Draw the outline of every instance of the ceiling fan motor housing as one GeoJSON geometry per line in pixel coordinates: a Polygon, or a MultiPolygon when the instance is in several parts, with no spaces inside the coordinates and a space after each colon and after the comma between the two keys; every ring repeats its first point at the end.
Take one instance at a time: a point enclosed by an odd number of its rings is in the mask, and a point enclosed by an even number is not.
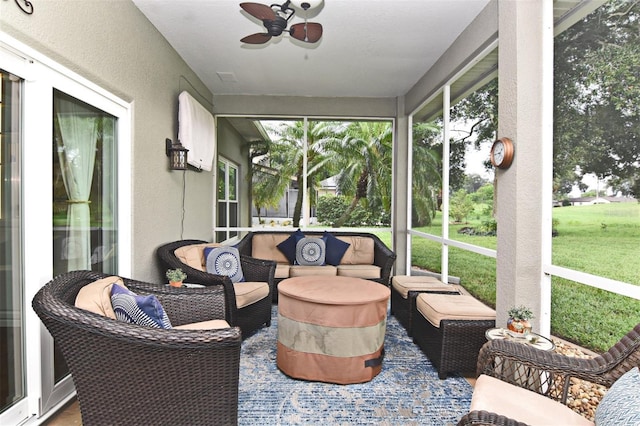
{"type": "Polygon", "coordinates": [[[287,20],[277,15],[274,20],[264,21],[264,25],[267,30],[269,35],[274,36],[280,36],[285,29],[287,25],[287,20]]]}

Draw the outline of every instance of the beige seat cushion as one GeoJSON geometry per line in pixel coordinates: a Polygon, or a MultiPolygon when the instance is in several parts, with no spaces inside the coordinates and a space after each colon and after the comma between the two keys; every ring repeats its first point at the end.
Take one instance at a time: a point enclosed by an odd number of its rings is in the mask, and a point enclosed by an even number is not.
{"type": "Polygon", "coordinates": [[[111,302],[111,289],[114,284],[119,285],[124,288],[126,288],[121,278],[117,276],[111,276],[93,282],[81,288],[76,297],[75,302],[75,306],[82,309],[105,316],[112,319],[116,319],[111,302]]]}
{"type": "Polygon", "coordinates": [[[236,297],[236,304],[238,309],[250,305],[263,299],[269,295],[269,285],[265,282],[239,282],[233,284],[236,297]]]}
{"type": "Polygon", "coordinates": [[[407,299],[409,291],[426,291],[460,293],[460,288],[456,285],[447,284],[434,277],[426,276],[411,276],[401,275],[392,277],[392,287],[405,299],[407,299]]]}
{"type": "Polygon", "coordinates": [[[440,327],[440,320],[447,319],[474,320],[495,320],[495,311],[470,295],[420,293],[416,300],[416,306],[418,311],[435,327],[440,327]]]}
{"type": "Polygon", "coordinates": [[[337,268],[337,275],[340,276],[353,277],[367,279],[380,279],[380,272],[381,268],[375,265],[349,265],[339,265],[337,268]]]}
{"type": "Polygon", "coordinates": [[[177,258],[183,263],[195,269],[202,271],[206,271],[206,260],[204,256],[204,247],[219,247],[220,243],[203,243],[201,244],[196,244],[179,247],[174,252],[177,258]]]}
{"type": "Polygon", "coordinates": [[[273,276],[277,279],[282,279],[287,278],[289,277],[290,265],[287,263],[277,263],[276,266],[275,276],[273,276]]]}
{"type": "Polygon", "coordinates": [[[177,326],[172,327],[175,329],[194,330],[208,330],[228,328],[231,326],[224,320],[209,320],[205,321],[177,326]]]}
{"type": "Polygon", "coordinates": [[[315,275],[330,276],[337,276],[337,267],[330,265],[317,266],[295,265],[291,265],[289,271],[289,276],[292,277],[311,276],[315,275]]]}
{"type": "Polygon", "coordinates": [[[476,381],[473,393],[470,411],[481,410],[497,413],[533,426],[561,425],[565,426],[576,425],[593,426],[594,423],[573,411],[565,405],[531,391],[512,385],[490,376],[482,375],[476,381]]]}
{"type": "Polygon", "coordinates": [[[339,239],[350,244],[343,256],[340,263],[342,265],[353,264],[351,265],[364,264],[372,265],[374,262],[374,240],[368,237],[356,236],[335,236],[339,239]]]}

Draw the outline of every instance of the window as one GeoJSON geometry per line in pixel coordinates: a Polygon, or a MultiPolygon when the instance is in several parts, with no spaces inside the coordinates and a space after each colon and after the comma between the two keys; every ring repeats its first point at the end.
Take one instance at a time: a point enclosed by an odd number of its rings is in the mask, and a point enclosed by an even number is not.
{"type": "Polygon", "coordinates": [[[488,166],[488,149],[495,138],[497,127],[497,49],[491,45],[470,68],[453,78],[451,82],[424,104],[412,117],[411,218],[411,266],[436,272],[453,279],[462,278],[467,288],[488,304],[495,304],[496,225],[493,215],[493,172],[488,166]]]}
{"type": "MultiPolygon", "coordinates": [[[[226,228],[237,227],[239,222],[238,193],[238,167],[222,157],[218,159],[217,188],[217,198],[218,208],[217,227],[222,228],[226,228]]],[[[216,241],[221,242],[237,236],[239,232],[229,229],[216,231],[216,241]]]]}
{"type": "Polygon", "coordinates": [[[252,200],[256,222],[261,225],[305,227],[311,224],[336,228],[345,227],[377,227],[390,225],[392,176],[393,124],[389,121],[348,121],[306,120],[270,121],[260,120],[271,140],[266,146],[256,145],[252,147],[252,177],[253,181],[252,200]]]}
{"type": "MultiPolygon", "coordinates": [[[[640,96],[640,38],[638,28],[640,4],[621,1],[608,1],[554,38],[554,157],[553,161],[554,193],[552,256],[552,329],[560,329],[574,313],[586,309],[592,310],[605,320],[588,333],[595,341],[583,343],[601,345],[597,349],[606,349],[618,340],[621,331],[633,328],[637,323],[640,301],[625,297],[636,289],[640,275],[640,186],[640,115],[638,107],[640,96]],[[590,306],[588,301],[598,301],[590,306]]],[[[563,336],[577,341],[581,335],[566,325],[563,336]]]]}

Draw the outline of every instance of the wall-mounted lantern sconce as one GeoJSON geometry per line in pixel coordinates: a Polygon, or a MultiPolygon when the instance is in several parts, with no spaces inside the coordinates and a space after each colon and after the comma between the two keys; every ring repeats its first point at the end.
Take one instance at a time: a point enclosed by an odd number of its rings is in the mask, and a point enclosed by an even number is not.
{"type": "Polygon", "coordinates": [[[166,146],[166,154],[169,158],[169,170],[187,170],[187,157],[188,149],[184,148],[180,142],[174,143],[173,144],[172,140],[167,138],[165,142],[166,146]]]}

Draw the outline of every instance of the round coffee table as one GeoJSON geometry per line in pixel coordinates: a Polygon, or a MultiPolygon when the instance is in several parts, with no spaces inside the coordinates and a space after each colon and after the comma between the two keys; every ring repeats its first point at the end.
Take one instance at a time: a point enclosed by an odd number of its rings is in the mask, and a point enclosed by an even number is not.
{"type": "Polygon", "coordinates": [[[277,364],[280,370],[291,377],[308,380],[342,384],[369,382],[381,371],[384,348],[387,308],[390,292],[389,288],[376,282],[357,278],[334,276],[308,276],[286,279],[278,284],[278,325],[277,364]]]}
{"type": "Polygon", "coordinates": [[[522,335],[522,337],[515,337],[507,330],[503,328],[493,328],[486,331],[485,334],[487,340],[505,339],[532,346],[538,349],[548,351],[555,349],[555,344],[549,339],[539,334],[532,332],[522,335]]]}

